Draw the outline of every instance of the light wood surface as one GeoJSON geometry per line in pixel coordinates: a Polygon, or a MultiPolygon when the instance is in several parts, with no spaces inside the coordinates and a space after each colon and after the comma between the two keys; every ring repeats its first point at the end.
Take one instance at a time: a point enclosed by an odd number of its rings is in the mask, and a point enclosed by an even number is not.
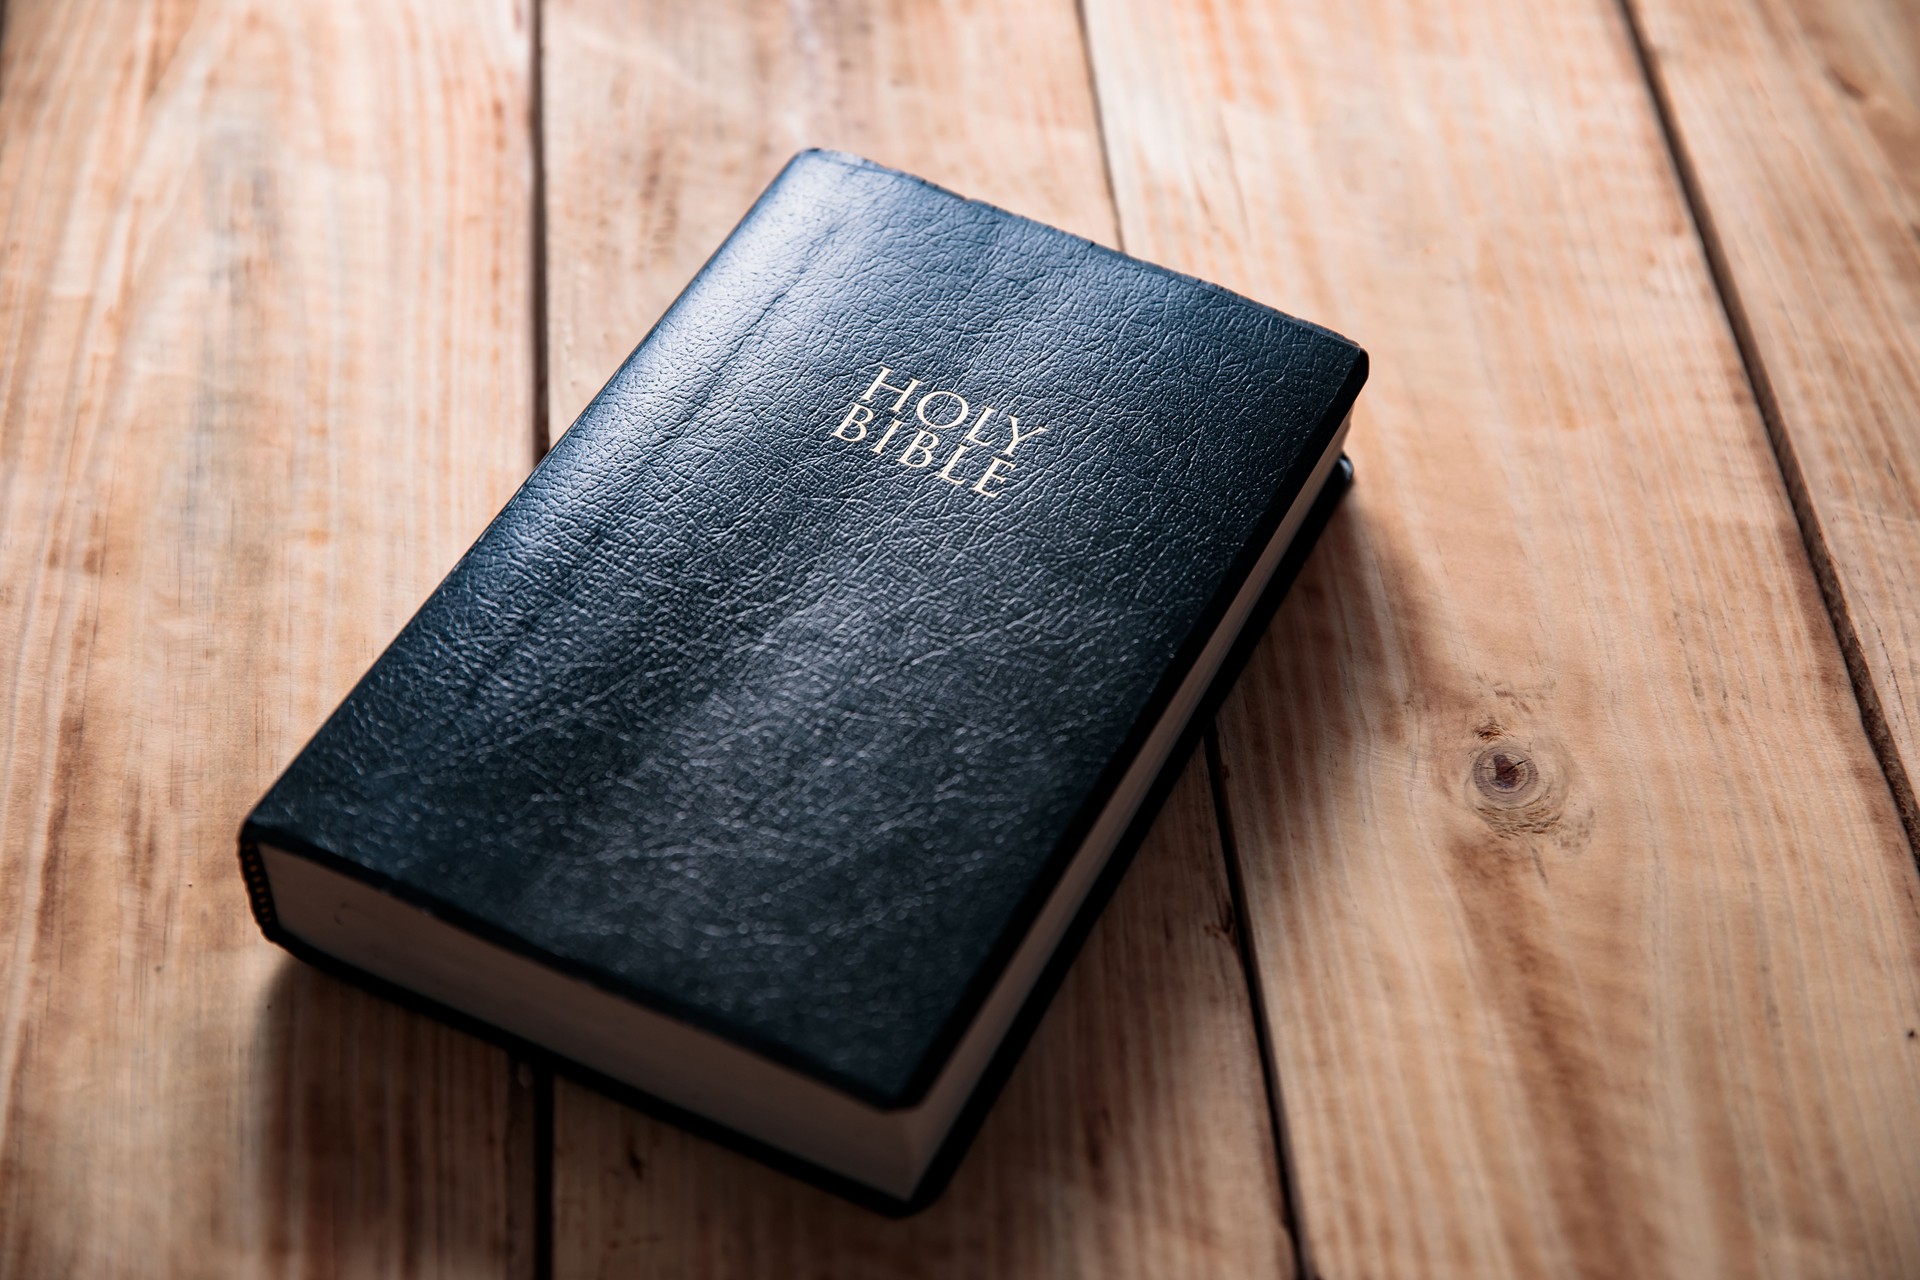
{"type": "Polygon", "coordinates": [[[1920,287],[1920,7],[1909,0],[1855,0],[1842,6],[1810,0],[1635,0],[1656,82],[1663,92],[1725,289],[1842,637],[1911,836],[1920,836],[1920,609],[1920,287]]]}
{"type": "MultiPolygon", "coordinates": [[[[1291,1274],[1266,1102],[1244,975],[1222,921],[1231,917],[1202,764],[1196,764],[1139,867],[1097,934],[950,1193],[910,1224],[888,1223],[569,1084],[556,1086],[554,1167],[556,1274],[618,1276],[896,1275],[916,1269],[951,1275],[1104,1275],[1291,1274]]],[[[1085,63],[1072,5],[837,8],[710,7],[559,0],[546,8],[543,24],[553,422],[574,416],[793,152],[807,145],[841,146],[1111,244],[1114,233],[1085,63]]]]}
{"type": "Polygon", "coordinates": [[[1360,482],[1220,720],[1228,797],[1312,1263],[1322,1275],[1913,1275],[1920,1259],[1920,906],[1914,863],[1871,749],[1620,13],[1584,0],[1173,9],[1144,0],[1089,0],[1089,28],[1126,247],[1341,328],[1370,348],[1374,365],[1351,438],[1360,482]]]}
{"type": "Polygon", "coordinates": [[[1905,0],[1483,0],[1262,3],[658,0],[6,0],[0,11],[0,664],[0,1277],[188,1275],[733,1276],[1915,1276],[1920,1270],[1920,880],[1896,811],[1916,772],[1920,437],[1917,17],[1905,0]],[[1194,759],[942,1201],[914,1220],[886,1221],[564,1081],[551,1091],[496,1049],[311,972],[259,939],[234,870],[233,835],[246,809],[797,148],[847,148],[1338,327],[1373,353],[1352,442],[1360,478],[1219,721],[1219,776],[1194,759]],[[1260,1035],[1270,1038],[1280,1116],[1270,1114],[1260,1035]]]}
{"type": "Polygon", "coordinates": [[[1071,0],[1011,3],[771,4],[748,0],[690,6],[663,0],[548,0],[543,11],[551,421],[556,438],[598,391],[789,158],[806,147],[841,147],[1098,241],[1113,244],[1114,225],[1080,35],[1071,0]]]}
{"type": "Polygon", "coordinates": [[[0,1274],[21,1277],[499,1274],[511,1263],[504,1054],[324,977],[261,942],[236,875],[234,838],[246,810],[507,495],[531,461],[529,32],[510,4],[281,3],[125,4],[8,0],[0,63],[0,683],[0,1274]]]}

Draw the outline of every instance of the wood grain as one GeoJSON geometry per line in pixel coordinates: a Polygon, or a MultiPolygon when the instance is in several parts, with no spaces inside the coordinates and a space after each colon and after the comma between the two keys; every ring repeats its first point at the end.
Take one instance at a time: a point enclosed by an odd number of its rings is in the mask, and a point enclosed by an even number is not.
{"type": "Polygon", "coordinates": [[[556,1123],[556,1275],[606,1278],[814,1276],[887,1278],[903,1276],[1292,1276],[1294,1259],[1282,1216],[1264,1092],[1203,759],[1196,754],[952,1183],[934,1206],[909,1220],[888,1220],[632,1111],[575,1090],[564,1092],[556,1123]]]}
{"type": "Polygon", "coordinates": [[[505,1055],[297,965],[256,933],[234,862],[242,814],[508,494],[531,460],[529,37],[523,18],[507,4],[8,1],[0,60],[0,660],[0,1135],[0,1275],[498,1274],[508,1264],[505,1055]]]}
{"type": "Polygon", "coordinates": [[[1299,1187],[1305,1248],[1319,1275],[1916,1275],[1920,1258],[1920,887],[1682,196],[1620,11],[1598,0],[1233,4],[1181,11],[1146,0],[1088,0],[1088,25],[1126,247],[1342,329],[1371,348],[1374,370],[1353,430],[1359,482],[1220,720],[1229,801],[1299,1187]]]}
{"type": "Polygon", "coordinates": [[[693,7],[652,0],[548,0],[543,16],[551,417],[556,436],[597,392],[792,154],[809,146],[844,148],[1107,244],[1115,238],[1080,34],[1071,4],[1056,0],[1028,7],[982,2],[861,4],[808,1],[784,6],[745,0],[693,7]]]}
{"type": "MultiPolygon", "coordinates": [[[[556,1275],[1289,1275],[1291,1268],[1250,1007],[1228,920],[1225,879],[1200,765],[1195,767],[1115,900],[945,1199],[910,1223],[888,1222],[563,1082],[556,1091],[556,1275]]],[[[1114,233],[1079,30],[1071,4],[718,5],[555,0],[543,14],[553,423],[567,422],[613,370],[795,149],[836,145],[1109,243],[1114,233]]]]}
{"type": "Polygon", "coordinates": [[[1831,606],[1911,837],[1920,840],[1920,543],[1920,8],[1907,0],[1870,0],[1837,6],[1806,0],[1636,0],[1635,11],[1731,309],[1831,606]]]}

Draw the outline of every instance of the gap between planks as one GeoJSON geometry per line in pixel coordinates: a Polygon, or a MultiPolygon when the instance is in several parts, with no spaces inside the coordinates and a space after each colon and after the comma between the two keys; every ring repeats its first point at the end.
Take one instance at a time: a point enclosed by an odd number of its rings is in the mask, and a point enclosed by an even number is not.
{"type": "Polygon", "coordinates": [[[1873,679],[1817,509],[1784,417],[1702,183],[1679,127],[1673,101],[1634,0],[1615,0],[1630,40],[1680,190],[1780,472],[1781,479],[1853,689],[1863,727],[1889,788],[1910,847],[1920,864],[1920,806],[1873,679]]]}
{"type": "MultiPolygon", "coordinates": [[[[1239,960],[1249,996],[1281,1197],[1278,1209],[1290,1239],[1296,1276],[1309,1280],[1317,1274],[1312,1265],[1312,1253],[1305,1228],[1297,1174],[1287,1132],[1283,1093],[1254,946],[1254,932],[1224,784],[1224,765],[1215,725],[1210,720],[1203,732],[1201,746],[1233,914],[1239,960]]],[[[1124,253],[1129,251],[1114,176],[1111,141],[1099,72],[1092,45],[1084,0],[1075,0],[1074,11],[1086,74],[1106,194],[1113,213],[1114,247],[1124,253]]]]}
{"type": "MultiPolygon", "coordinates": [[[[545,1062],[515,1053],[510,1058],[511,1128],[517,1140],[509,1144],[509,1180],[516,1219],[510,1226],[510,1247],[515,1280],[552,1280],[554,1269],[553,1224],[554,1089],[553,1068],[545,1062]]],[[[531,463],[536,467],[551,448],[549,393],[547,190],[543,24],[544,0],[528,0],[529,98],[530,227],[531,463]]]]}
{"type": "Polygon", "coordinates": [[[532,461],[536,466],[552,446],[548,398],[549,368],[547,225],[547,172],[545,146],[543,15],[545,0],[528,0],[530,67],[529,83],[529,154],[531,171],[530,250],[531,355],[533,392],[531,431],[532,461]]]}
{"type": "Polygon", "coordinates": [[[1279,1075],[1257,958],[1240,852],[1235,839],[1231,813],[1224,784],[1225,770],[1215,723],[1209,722],[1203,734],[1204,761],[1235,921],[1239,956],[1250,1000],[1278,1172],[1281,1201],[1279,1208],[1292,1240],[1296,1277],[1311,1280],[1318,1275],[1312,1264],[1312,1253],[1305,1229],[1297,1172],[1286,1128],[1283,1085],[1279,1075]]]}

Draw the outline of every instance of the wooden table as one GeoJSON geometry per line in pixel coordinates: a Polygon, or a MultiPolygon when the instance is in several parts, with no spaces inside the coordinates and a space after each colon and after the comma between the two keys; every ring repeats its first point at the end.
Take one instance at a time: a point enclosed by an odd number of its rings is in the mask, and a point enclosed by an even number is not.
{"type": "Polygon", "coordinates": [[[1920,348],[1920,9],[1910,0],[1394,0],[669,3],[664,0],[7,0],[0,44],[0,1077],[0,1274],[10,1277],[197,1275],[820,1276],[1920,1276],[1920,348]],[[879,1219],[302,967],[259,939],[232,852],[242,814],[795,148],[845,147],[1335,326],[1373,353],[1351,447],[1361,478],[1180,785],[944,1200],[909,1221],[879,1219]]]}

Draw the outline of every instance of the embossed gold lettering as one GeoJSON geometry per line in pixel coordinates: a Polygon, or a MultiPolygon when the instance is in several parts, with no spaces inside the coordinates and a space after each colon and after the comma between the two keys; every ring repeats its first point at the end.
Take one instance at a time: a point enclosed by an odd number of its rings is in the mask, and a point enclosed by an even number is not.
{"type": "Polygon", "coordinates": [[[873,419],[873,410],[857,403],[850,407],[846,415],[832,433],[840,439],[851,442],[863,441],[867,433],[867,423],[873,419]],[[848,434],[849,425],[855,428],[855,434],[848,434]]]}
{"type": "Polygon", "coordinates": [[[1009,413],[1007,417],[1010,424],[1011,437],[1008,443],[1002,451],[1005,456],[1011,457],[1019,445],[1027,439],[1047,431],[1047,427],[1034,427],[1024,432],[1020,429],[1018,417],[1009,413]]]}
{"type": "Polygon", "coordinates": [[[998,491],[990,490],[987,486],[996,480],[1001,480],[1004,487],[1004,479],[999,472],[1003,469],[1010,472],[1016,465],[1006,456],[996,456],[990,459],[986,467],[972,488],[973,492],[989,498],[999,497],[1004,488],[998,491]]]}
{"type": "Polygon", "coordinates": [[[954,467],[968,450],[964,444],[957,447],[937,474],[939,478],[957,486],[965,487],[967,483],[964,477],[956,478],[953,474],[954,467]]]}
{"type": "Polygon", "coordinates": [[[936,390],[923,395],[916,406],[916,415],[924,425],[938,431],[947,430],[957,426],[969,416],[970,409],[967,401],[956,393],[936,390]],[[928,403],[944,397],[952,399],[958,406],[958,414],[945,422],[935,421],[928,416],[928,403]]]}
{"type": "Polygon", "coordinates": [[[989,500],[1007,493],[1020,448],[1049,429],[1039,425],[1023,427],[1019,416],[924,379],[908,377],[891,367],[882,364],[864,391],[829,430],[831,435],[845,442],[864,444],[865,451],[910,470],[924,471],[944,482],[989,500]],[[1006,419],[1005,433],[998,429],[1000,417],[1006,419]]]}
{"type": "Polygon", "coordinates": [[[979,446],[992,447],[993,442],[978,435],[979,430],[996,410],[993,406],[985,406],[978,417],[970,428],[965,439],[967,443],[979,446]]]}
{"type": "Polygon", "coordinates": [[[897,459],[900,465],[918,469],[923,469],[931,464],[940,442],[939,438],[933,431],[917,430],[914,439],[897,459]]]}
{"type": "Polygon", "coordinates": [[[915,389],[922,384],[920,379],[911,379],[904,388],[889,384],[884,380],[892,373],[889,367],[881,366],[879,373],[861,398],[862,401],[870,401],[876,391],[883,390],[899,393],[892,406],[892,413],[900,413],[915,389]]]}

